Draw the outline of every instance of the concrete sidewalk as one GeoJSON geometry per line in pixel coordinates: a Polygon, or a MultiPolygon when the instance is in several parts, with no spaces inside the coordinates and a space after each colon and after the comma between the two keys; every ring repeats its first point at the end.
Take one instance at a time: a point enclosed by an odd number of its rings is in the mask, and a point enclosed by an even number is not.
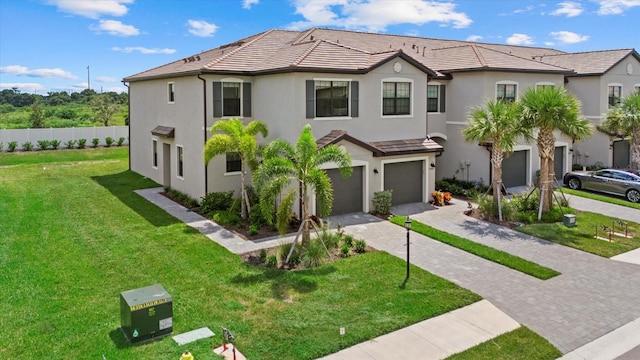
{"type": "Polygon", "coordinates": [[[322,358],[324,360],[362,360],[435,359],[443,359],[451,355],[465,350],[502,334],[520,328],[519,324],[486,300],[482,300],[476,303],[418,323],[399,330],[359,344],[322,358]]]}

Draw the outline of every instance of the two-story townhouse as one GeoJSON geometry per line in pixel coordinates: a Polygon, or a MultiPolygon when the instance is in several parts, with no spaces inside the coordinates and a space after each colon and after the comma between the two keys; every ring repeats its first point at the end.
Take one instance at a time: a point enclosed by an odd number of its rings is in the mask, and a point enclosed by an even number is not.
{"type": "MultiPolygon", "coordinates": [[[[604,119],[604,114],[613,106],[619,103],[621,98],[631,93],[640,91],[640,56],[633,48],[616,50],[596,51],[542,56],[539,60],[555,65],[572,68],[576,74],[566,75],[566,88],[581,100],[583,116],[591,121],[598,128],[604,119]]],[[[599,128],[590,140],[573,146],[573,162],[584,166],[598,164],[619,168],[627,168],[630,163],[630,146],[629,139],[615,134],[610,134],[599,128]]]]}

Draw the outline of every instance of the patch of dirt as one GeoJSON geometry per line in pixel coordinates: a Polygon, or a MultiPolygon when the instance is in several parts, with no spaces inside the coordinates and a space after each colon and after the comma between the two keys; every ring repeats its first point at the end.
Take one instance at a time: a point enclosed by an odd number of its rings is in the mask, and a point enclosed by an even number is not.
{"type": "MultiPolygon", "coordinates": [[[[260,260],[260,256],[261,250],[257,250],[239,255],[246,264],[262,267],[267,267],[267,265],[260,260]]],[[[330,257],[324,259],[323,265],[324,264],[330,263],[346,259],[340,255],[340,249],[337,248],[330,251],[330,257]]],[[[294,264],[288,265],[281,265],[276,269],[285,270],[302,270],[306,269],[302,263],[295,265],[294,264]]],[[[367,253],[377,251],[377,249],[367,245],[366,249],[364,253],[357,253],[352,248],[348,257],[358,256],[367,253]]],[[[268,254],[277,254],[277,248],[273,248],[271,249],[267,249],[268,254]]],[[[296,246],[297,247],[301,246],[299,242],[296,246]]]]}
{"type": "Polygon", "coordinates": [[[520,227],[522,223],[512,221],[508,221],[504,220],[501,222],[496,218],[488,217],[483,214],[478,208],[472,208],[474,209],[464,211],[464,214],[471,217],[482,221],[489,222],[494,224],[512,229],[520,227]]]}

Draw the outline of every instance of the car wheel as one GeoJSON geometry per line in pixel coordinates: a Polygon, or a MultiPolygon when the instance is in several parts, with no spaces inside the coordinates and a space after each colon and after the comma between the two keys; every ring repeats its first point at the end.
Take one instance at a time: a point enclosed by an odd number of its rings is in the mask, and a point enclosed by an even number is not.
{"type": "Polygon", "coordinates": [[[634,189],[630,189],[632,190],[627,191],[626,196],[629,201],[636,203],[640,201],[640,191],[634,189]]]}
{"type": "Polygon", "coordinates": [[[580,180],[574,177],[571,177],[568,182],[568,186],[570,189],[577,190],[581,188],[581,184],[580,180]]]}

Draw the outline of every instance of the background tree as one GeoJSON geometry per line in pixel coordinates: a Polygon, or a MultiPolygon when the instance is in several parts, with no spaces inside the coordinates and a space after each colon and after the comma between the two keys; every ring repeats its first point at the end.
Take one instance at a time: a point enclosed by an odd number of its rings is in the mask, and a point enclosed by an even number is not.
{"type": "Polygon", "coordinates": [[[119,111],[120,105],[111,97],[106,93],[104,94],[94,95],[91,101],[91,105],[95,113],[95,119],[105,126],[109,126],[109,124],[112,120],[113,116],[119,111]]]}
{"type": "Polygon", "coordinates": [[[343,149],[335,145],[329,145],[318,149],[316,141],[312,134],[310,125],[305,125],[295,147],[283,139],[276,140],[267,145],[264,151],[262,164],[258,167],[253,176],[253,180],[261,199],[260,203],[263,214],[269,223],[273,223],[276,201],[283,193],[276,216],[276,224],[280,233],[284,234],[288,227],[294,203],[298,198],[302,211],[300,217],[302,221],[302,238],[303,246],[307,245],[310,237],[309,224],[310,217],[309,204],[309,193],[313,190],[318,200],[320,216],[327,216],[331,211],[333,200],[333,191],[330,179],[326,172],[320,168],[322,164],[332,162],[337,164],[343,177],[351,176],[352,171],[350,155],[343,149]]]}
{"type": "Polygon", "coordinates": [[[44,123],[45,119],[45,116],[43,111],[41,102],[37,99],[31,106],[30,122],[32,128],[42,128],[46,125],[44,123]]]}
{"type": "Polygon", "coordinates": [[[208,164],[213,157],[229,153],[235,153],[239,155],[241,160],[241,191],[240,195],[241,199],[241,215],[242,219],[247,219],[247,208],[250,207],[249,200],[246,192],[245,175],[247,169],[251,167],[255,159],[258,145],[255,137],[259,134],[266,138],[268,136],[268,132],[266,124],[255,120],[245,126],[240,119],[234,118],[226,120],[221,120],[215,123],[211,128],[211,132],[214,133],[206,142],[204,150],[204,158],[205,164],[208,164]]]}
{"type": "Polygon", "coordinates": [[[496,101],[490,100],[483,105],[472,108],[469,117],[471,121],[468,127],[462,130],[462,134],[467,142],[492,143],[491,152],[493,200],[496,205],[497,204],[499,220],[502,221],[502,213],[500,197],[502,186],[502,163],[504,156],[512,153],[516,142],[520,137],[529,140],[532,138],[530,130],[522,126],[520,119],[520,107],[518,103],[501,101],[496,101]]]}
{"type": "Polygon", "coordinates": [[[592,134],[593,128],[590,122],[579,118],[580,110],[580,103],[575,96],[567,92],[564,88],[552,86],[533,88],[527,89],[520,100],[522,107],[522,118],[527,129],[538,129],[537,144],[540,160],[540,171],[539,184],[541,191],[542,212],[548,212],[552,203],[553,191],[553,185],[555,180],[554,165],[555,141],[554,130],[558,130],[575,141],[585,139],[592,134]]]}
{"type": "Polygon", "coordinates": [[[640,93],[634,92],[623,98],[618,106],[610,109],[607,113],[605,119],[600,126],[608,132],[614,134],[625,137],[630,136],[630,168],[636,170],[640,170],[640,93]]]}

